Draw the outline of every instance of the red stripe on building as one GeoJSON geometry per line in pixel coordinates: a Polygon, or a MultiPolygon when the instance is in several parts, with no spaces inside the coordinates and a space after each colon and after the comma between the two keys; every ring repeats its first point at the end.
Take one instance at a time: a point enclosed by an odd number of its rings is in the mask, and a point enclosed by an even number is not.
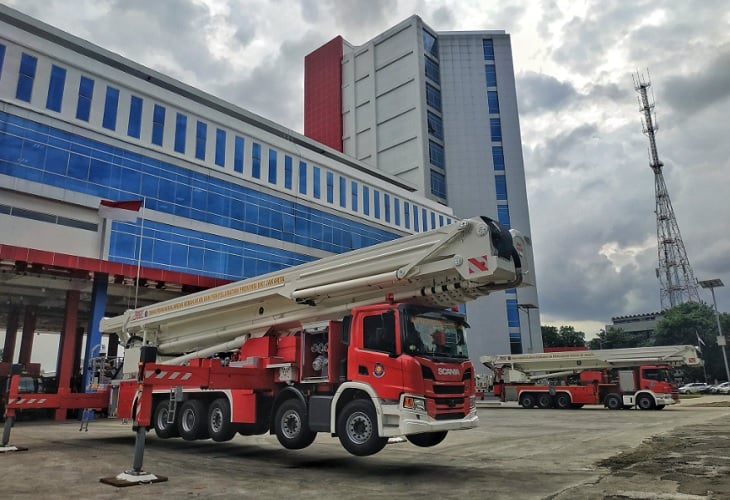
{"type": "Polygon", "coordinates": [[[341,36],[337,36],[305,57],[304,80],[304,135],[340,152],[343,152],[342,135],[342,73],[341,62],[343,54],[343,40],[341,36]]]}

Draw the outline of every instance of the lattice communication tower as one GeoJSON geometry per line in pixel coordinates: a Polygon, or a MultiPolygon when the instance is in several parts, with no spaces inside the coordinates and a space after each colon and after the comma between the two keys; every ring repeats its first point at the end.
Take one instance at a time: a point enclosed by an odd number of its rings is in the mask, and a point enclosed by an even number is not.
{"type": "Polygon", "coordinates": [[[645,79],[637,72],[633,77],[635,90],[639,93],[638,99],[642,116],[643,132],[648,136],[650,144],[649,148],[650,166],[655,176],[655,187],[658,252],[658,266],[656,273],[661,285],[660,296],[661,309],[665,310],[685,302],[701,302],[698,289],[698,285],[689,262],[662,172],[663,163],[659,159],[655,136],[657,130],[653,94],[650,102],[648,90],[651,85],[649,78],[645,79]]]}

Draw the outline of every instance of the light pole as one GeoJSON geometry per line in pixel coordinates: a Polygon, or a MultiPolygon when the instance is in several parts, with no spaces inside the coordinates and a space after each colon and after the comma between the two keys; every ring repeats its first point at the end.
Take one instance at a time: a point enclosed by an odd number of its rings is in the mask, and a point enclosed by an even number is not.
{"type": "Polygon", "coordinates": [[[518,308],[527,311],[528,323],[529,346],[528,351],[529,353],[533,353],[534,349],[533,348],[533,340],[531,328],[530,310],[539,308],[535,304],[523,303],[522,304],[518,304],[518,308]]]}
{"type": "Polygon", "coordinates": [[[718,329],[718,334],[717,341],[718,345],[722,347],[723,356],[727,380],[730,381],[730,371],[728,368],[728,364],[726,352],[726,340],[722,334],[719,311],[717,307],[714,290],[715,288],[724,286],[723,282],[719,279],[709,279],[711,280],[699,281],[700,286],[703,288],[709,288],[711,291],[718,329]]]}

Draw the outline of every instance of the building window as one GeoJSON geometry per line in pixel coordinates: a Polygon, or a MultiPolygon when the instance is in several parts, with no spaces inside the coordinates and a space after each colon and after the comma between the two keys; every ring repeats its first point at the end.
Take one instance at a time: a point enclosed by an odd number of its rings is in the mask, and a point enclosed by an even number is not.
{"type": "Polygon", "coordinates": [[[399,198],[395,197],[394,196],[393,204],[394,218],[394,222],[396,226],[400,226],[401,225],[400,210],[400,202],[399,198]]]}
{"type": "Polygon", "coordinates": [[[488,103],[488,109],[490,114],[499,114],[500,112],[499,108],[498,91],[487,91],[488,103]]]}
{"type": "Polygon", "coordinates": [[[437,59],[439,58],[438,46],[438,42],[435,36],[428,32],[429,31],[424,30],[423,35],[424,51],[432,56],[437,59]]]}
{"type": "Polygon", "coordinates": [[[245,143],[243,138],[237,135],[234,140],[234,163],[233,167],[235,172],[243,173],[244,169],[244,149],[245,143]]]}
{"type": "Polygon", "coordinates": [[[356,212],[358,209],[358,186],[357,182],[353,181],[351,183],[351,200],[352,210],[356,212]]]}
{"type": "Polygon", "coordinates": [[[153,144],[160,146],[164,145],[163,144],[164,128],[166,109],[162,105],[155,104],[153,110],[152,136],[151,140],[153,144]]]}
{"type": "Polygon", "coordinates": [[[443,227],[444,225],[444,219],[443,215],[439,215],[439,227],[443,227]]]}
{"type": "Polygon", "coordinates": [[[284,187],[290,190],[292,189],[293,181],[293,161],[291,157],[285,154],[285,159],[284,172],[285,176],[284,181],[284,187]]]}
{"type": "Polygon", "coordinates": [[[252,146],[252,177],[260,180],[261,174],[261,148],[260,144],[254,142],[252,146]]]}
{"type": "Polygon", "coordinates": [[[306,162],[300,161],[299,166],[299,194],[307,194],[307,167],[306,162]]]}
{"type": "Polygon", "coordinates": [[[487,87],[497,87],[496,67],[493,65],[485,65],[485,71],[486,83],[487,87]]]}
{"type": "Polygon", "coordinates": [[[103,127],[110,130],[116,130],[116,125],[119,96],[119,90],[113,87],[107,86],[104,111],[103,115],[102,124],[103,127]]]}
{"type": "Polygon", "coordinates": [[[425,68],[425,73],[426,77],[436,83],[440,83],[440,73],[439,64],[428,56],[424,56],[425,68]]]}
{"type": "Polygon", "coordinates": [[[506,177],[503,175],[495,175],[495,181],[496,197],[498,201],[505,201],[509,198],[507,196],[507,192],[506,177]]]}
{"type": "Polygon", "coordinates": [[[334,203],[334,174],[331,172],[326,172],[326,198],[328,203],[334,203]]]}
{"type": "Polygon", "coordinates": [[[176,119],[175,139],[174,144],[174,151],[183,154],[185,153],[186,143],[186,134],[187,116],[177,112],[176,119]]]}
{"type": "Polygon", "coordinates": [[[485,39],[483,42],[483,47],[484,59],[488,61],[495,61],[494,51],[493,40],[489,39],[485,39]]]}
{"type": "Polygon", "coordinates": [[[134,138],[140,139],[141,135],[141,126],[142,114],[143,100],[139,97],[132,95],[130,98],[130,106],[128,126],[127,135],[134,138]]]}
{"type": "Polygon", "coordinates": [[[276,184],[277,180],[277,151],[273,149],[269,149],[268,172],[268,182],[272,184],[276,184]]]}
{"type": "Polygon", "coordinates": [[[424,208],[421,209],[422,225],[423,231],[428,231],[428,225],[427,210],[424,208]]]}
{"type": "Polygon", "coordinates": [[[505,171],[505,166],[504,160],[503,147],[502,146],[492,146],[492,153],[494,169],[496,171],[505,171]]]}
{"type": "Polygon", "coordinates": [[[1,44],[0,45],[0,77],[2,74],[2,70],[4,62],[4,58],[6,50],[6,49],[5,45],[1,44]]]}
{"type": "Polygon", "coordinates": [[[370,213],[369,187],[367,186],[363,186],[363,214],[365,215],[369,215],[370,213]]]}
{"type": "Polygon", "coordinates": [[[445,169],[444,150],[443,146],[440,145],[433,141],[429,140],[429,155],[430,163],[438,168],[445,169]]]}
{"type": "Polygon", "coordinates": [[[31,101],[32,90],[37,66],[37,58],[33,56],[23,53],[21,57],[18,82],[17,81],[16,95],[16,99],[27,102],[31,101]]]}
{"type": "Polygon", "coordinates": [[[347,189],[347,182],[344,177],[340,176],[339,179],[339,201],[340,207],[344,208],[346,207],[347,189]]]}
{"type": "Polygon", "coordinates": [[[52,64],[49,86],[46,105],[46,108],[53,111],[59,112],[61,111],[62,101],[66,77],[66,69],[53,65],[52,64]]]}
{"type": "Polygon", "coordinates": [[[379,191],[374,189],[373,192],[373,200],[374,216],[376,219],[380,219],[380,195],[379,191]]]}
{"type": "Polygon", "coordinates": [[[313,174],[313,195],[315,199],[320,199],[321,195],[320,188],[321,190],[321,181],[320,174],[321,170],[318,166],[313,166],[312,170],[313,174]]]}
{"type": "Polygon", "coordinates": [[[507,299],[506,298],[508,327],[520,327],[519,314],[517,299],[507,299]]]}
{"type": "Polygon", "coordinates": [[[196,143],[195,158],[201,160],[205,160],[206,145],[207,139],[207,124],[201,121],[197,121],[196,130],[196,143]]]}
{"type": "Polygon", "coordinates": [[[439,90],[430,84],[426,83],[426,90],[427,104],[436,110],[441,112],[441,95],[439,90]]]}
{"type": "Polygon", "coordinates": [[[390,222],[391,218],[390,201],[390,197],[389,195],[384,193],[383,197],[384,199],[384,216],[385,222],[390,222]]]}
{"type": "Polygon", "coordinates": [[[413,206],[412,204],[413,212],[413,226],[414,232],[420,232],[419,218],[418,213],[418,207],[414,204],[413,206]]]}
{"type": "Polygon", "coordinates": [[[431,229],[435,229],[436,227],[436,215],[434,212],[430,212],[431,225],[431,229]]]}
{"type": "Polygon", "coordinates": [[[498,221],[509,230],[511,227],[509,209],[508,205],[498,205],[497,208],[498,221]]]}
{"type": "Polygon", "coordinates": [[[225,167],[226,141],[226,131],[218,128],[216,131],[215,162],[215,164],[221,167],[225,167]]]}
{"type": "Polygon", "coordinates": [[[491,142],[502,142],[501,122],[499,118],[492,118],[490,120],[491,142]]]}
{"type": "Polygon", "coordinates": [[[441,173],[432,170],[430,171],[431,185],[431,191],[433,195],[441,198],[446,200],[446,187],[445,176],[441,173]]]}
{"type": "Polygon", "coordinates": [[[91,104],[93,95],[94,83],[92,79],[82,76],[80,80],[76,116],[77,119],[89,122],[91,104]]]}
{"type": "Polygon", "coordinates": [[[441,117],[428,110],[427,115],[428,133],[434,137],[438,139],[443,140],[443,130],[442,121],[441,117]]]}
{"type": "Polygon", "coordinates": [[[410,205],[409,203],[404,201],[404,224],[406,229],[410,229],[411,226],[410,221],[410,205]]]}

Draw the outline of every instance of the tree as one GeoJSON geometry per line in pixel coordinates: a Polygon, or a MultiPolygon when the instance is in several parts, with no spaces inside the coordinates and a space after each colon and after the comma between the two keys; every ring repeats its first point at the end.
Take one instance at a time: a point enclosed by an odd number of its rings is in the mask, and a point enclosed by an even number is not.
{"type": "Polygon", "coordinates": [[[558,331],[557,327],[549,326],[541,326],[541,333],[544,347],[560,347],[558,331]]]}
{"type": "Polygon", "coordinates": [[[627,348],[640,347],[645,345],[644,340],[641,336],[626,332],[621,328],[611,326],[599,332],[596,337],[589,342],[589,348],[593,350],[604,349],[627,348]]]}
{"type": "Polygon", "coordinates": [[[541,326],[541,330],[544,347],[585,347],[585,333],[580,331],[576,331],[574,327],[564,325],[559,328],[550,326],[541,326]]]}

